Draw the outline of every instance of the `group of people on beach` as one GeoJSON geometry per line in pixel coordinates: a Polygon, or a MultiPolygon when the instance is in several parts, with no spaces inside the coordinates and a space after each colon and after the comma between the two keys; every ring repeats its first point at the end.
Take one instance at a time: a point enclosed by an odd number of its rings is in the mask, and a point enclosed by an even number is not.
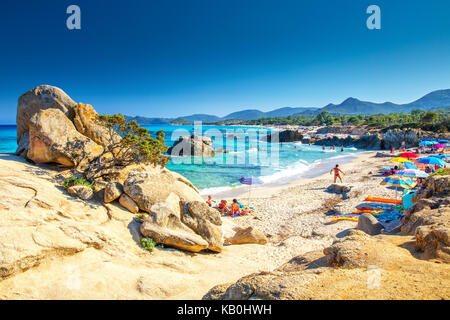
{"type": "MultiPolygon", "coordinates": [[[[330,145],[330,150],[336,150],[336,146],[332,145],[331,147],[330,145]]],[[[342,152],[344,151],[344,147],[345,146],[341,145],[340,150],[342,152]]],[[[326,144],[323,144],[322,149],[324,151],[326,150],[325,145],[326,144]]]]}
{"type": "MultiPolygon", "coordinates": [[[[242,210],[241,206],[237,200],[238,199],[233,199],[231,204],[229,207],[227,200],[221,200],[218,205],[214,207],[219,210],[222,215],[228,215],[232,216],[241,215],[245,215],[245,211],[243,210],[242,210]]],[[[216,201],[212,199],[212,195],[209,195],[206,204],[210,206],[211,207],[213,207],[213,202],[214,203],[216,203],[216,201]]]]}

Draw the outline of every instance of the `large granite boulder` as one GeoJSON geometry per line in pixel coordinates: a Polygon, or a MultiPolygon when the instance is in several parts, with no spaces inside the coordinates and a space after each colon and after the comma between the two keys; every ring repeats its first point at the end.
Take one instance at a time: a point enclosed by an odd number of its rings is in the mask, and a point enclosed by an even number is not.
{"type": "Polygon", "coordinates": [[[60,109],[44,109],[35,114],[30,120],[29,127],[30,142],[27,157],[37,163],[57,163],[67,167],[80,166],[84,166],[97,157],[103,152],[103,148],[87,137],[78,132],[73,124],[60,109]]]}
{"type": "Polygon", "coordinates": [[[235,233],[232,237],[225,237],[225,243],[234,245],[237,244],[251,244],[249,243],[264,245],[268,243],[267,237],[260,231],[250,226],[246,228],[237,227],[234,229],[235,233]]]}
{"type": "Polygon", "coordinates": [[[189,136],[181,136],[167,152],[173,156],[214,156],[215,152],[212,146],[212,139],[208,137],[202,136],[193,135],[189,136]]]}
{"type": "Polygon", "coordinates": [[[188,202],[186,201],[181,201],[181,220],[183,223],[208,242],[208,249],[217,252],[221,252],[223,247],[222,231],[220,227],[222,224],[220,213],[216,210],[211,208],[203,202],[197,201],[188,202]]]}
{"type": "Polygon", "coordinates": [[[120,205],[132,213],[137,213],[139,212],[139,208],[138,205],[126,194],[124,193],[120,196],[119,201],[120,205]]]}
{"type": "Polygon", "coordinates": [[[115,182],[111,182],[106,185],[104,193],[104,201],[105,203],[109,203],[117,199],[122,195],[123,191],[123,186],[119,183],[115,182]]]}
{"type": "Polygon", "coordinates": [[[120,142],[121,137],[114,131],[112,131],[107,128],[99,123],[97,119],[98,115],[94,108],[90,105],[81,103],[78,103],[74,108],[75,116],[73,121],[77,130],[82,134],[88,137],[97,143],[103,146],[108,146],[112,144],[120,142]]]}
{"type": "Polygon", "coordinates": [[[47,85],[41,85],[27,92],[20,97],[18,101],[16,121],[17,125],[17,142],[18,144],[17,155],[27,151],[29,139],[28,132],[31,118],[37,113],[46,109],[58,109],[71,120],[74,118],[74,108],[76,104],[65,92],[58,88],[47,85]]]}
{"type": "Polygon", "coordinates": [[[381,233],[384,228],[384,227],[372,214],[368,213],[364,213],[359,216],[357,225],[357,229],[363,231],[368,234],[371,235],[376,235],[381,233]]]}
{"type": "Polygon", "coordinates": [[[209,243],[181,221],[180,217],[179,208],[175,207],[171,203],[179,201],[179,198],[173,193],[167,198],[173,198],[176,200],[158,201],[153,204],[150,210],[152,214],[146,218],[140,228],[142,235],[146,237],[150,237],[158,243],[164,244],[164,245],[191,252],[199,252],[208,248],[209,247],[209,243]]]}
{"type": "Polygon", "coordinates": [[[80,185],[74,185],[76,186],[69,187],[67,190],[68,193],[75,197],[77,197],[83,200],[89,200],[94,196],[92,188],[86,186],[80,185]]]}
{"type": "Polygon", "coordinates": [[[203,200],[197,191],[185,182],[181,181],[167,169],[162,169],[158,167],[147,167],[145,171],[139,171],[131,172],[124,183],[124,192],[134,200],[142,211],[150,212],[153,205],[158,201],[167,198],[172,191],[181,199],[187,201],[203,201],[203,200]]]}

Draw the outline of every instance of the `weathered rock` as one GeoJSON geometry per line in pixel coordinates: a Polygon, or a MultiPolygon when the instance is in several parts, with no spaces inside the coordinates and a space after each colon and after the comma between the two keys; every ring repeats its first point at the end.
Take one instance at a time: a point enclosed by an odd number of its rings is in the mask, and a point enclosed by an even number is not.
{"type": "Polygon", "coordinates": [[[406,148],[416,147],[420,141],[417,130],[411,129],[391,129],[386,132],[383,139],[383,144],[384,148],[389,150],[393,148],[397,149],[402,146],[402,142],[406,142],[405,143],[406,148]]]}
{"type": "Polygon", "coordinates": [[[126,194],[124,193],[120,196],[119,201],[120,205],[128,210],[133,213],[137,213],[139,212],[139,208],[138,205],[126,194]]]}
{"type": "Polygon", "coordinates": [[[350,192],[351,188],[351,187],[343,185],[337,184],[331,184],[327,189],[328,192],[339,193],[337,194],[342,194],[350,192]]]}
{"type": "Polygon", "coordinates": [[[102,153],[103,148],[90,139],[79,133],[75,128],[72,122],[58,109],[46,109],[40,111],[33,116],[30,120],[29,132],[30,136],[30,142],[27,157],[37,163],[57,163],[67,167],[78,166],[84,166],[102,153]]]}
{"type": "Polygon", "coordinates": [[[282,143],[289,142],[293,142],[302,141],[303,139],[303,134],[296,130],[285,130],[280,132],[272,133],[268,134],[265,140],[269,142],[278,142],[282,143]]]}
{"type": "Polygon", "coordinates": [[[377,134],[372,134],[368,133],[358,138],[355,138],[351,136],[344,138],[339,138],[335,136],[331,138],[321,139],[315,141],[314,143],[315,145],[336,146],[340,146],[342,145],[346,147],[353,146],[359,149],[380,149],[382,140],[381,135],[377,134]]]}
{"type": "Polygon", "coordinates": [[[60,89],[52,86],[45,85],[41,85],[27,92],[20,97],[18,101],[16,121],[17,127],[17,140],[19,147],[16,153],[21,153],[25,150],[28,150],[28,144],[26,143],[27,137],[24,135],[28,133],[31,118],[37,113],[46,109],[58,109],[71,120],[74,118],[74,111],[73,109],[76,104],[67,94],[60,89]]]}
{"type": "Polygon", "coordinates": [[[263,233],[256,229],[250,226],[251,227],[245,228],[236,228],[235,231],[236,231],[232,238],[225,238],[225,243],[230,244],[244,244],[251,243],[264,245],[268,243],[268,239],[267,238],[263,233]]]}
{"type": "Polygon", "coordinates": [[[337,125],[333,125],[329,126],[326,126],[321,128],[316,131],[317,134],[331,134],[329,133],[338,134],[357,135],[359,136],[364,135],[367,133],[367,129],[365,127],[361,126],[338,125],[337,125]]]}
{"type": "Polygon", "coordinates": [[[146,237],[150,237],[157,242],[168,246],[192,252],[198,252],[207,249],[209,245],[203,238],[181,222],[179,214],[172,209],[170,205],[162,201],[158,201],[151,206],[151,215],[145,219],[140,228],[141,233],[146,237]]]}
{"type": "Polygon", "coordinates": [[[91,105],[79,103],[74,107],[75,116],[73,121],[76,128],[80,133],[88,137],[97,143],[103,146],[108,146],[120,142],[121,137],[114,131],[107,128],[99,123],[97,119],[98,115],[94,108],[91,105]]]}
{"type": "Polygon", "coordinates": [[[122,195],[123,191],[123,187],[120,183],[112,182],[111,182],[106,185],[106,186],[104,194],[104,201],[105,203],[109,203],[117,199],[122,195]]]}
{"type": "Polygon", "coordinates": [[[192,136],[181,136],[167,152],[173,156],[214,156],[215,152],[212,146],[212,142],[211,138],[204,136],[190,135],[192,136]]]}
{"type": "Polygon", "coordinates": [[[124,183],[124,192],[134,200],[142,211],[150,212],[151,207],[159,200],[166,199],[172,191],[183,200],[188,201],[204,201],[196,191],[196,190],[185,183],[180,181],[168,170],[148,167],[145,172],[131,172],[124,183]]]}
{"type": "Polygon", "coordinates": [[[450,175],[438,176],[429,176],[425,181],[425,187],[416,193],[413,197],[413,206],[407,212],[402,221],[401,228],[401,232],[409,234],[414,234],[416,239],[416,248],[423,253],[423,258],[428,259],[432,258],[441,260],[446,262],[450,262],[450,200],[449,196],[450,190],[450,175]]]}
{"type": "Polygon", "coordinates": [[[220,215],[218,211],[211,208],[203,202],[197,201],[188,202],[186,201],[181,201],[182,210],[181,213],[181,221],[208,242],[208,249],[217,252],[221,252],[223,247],[222,231],[220,227],[222,223],[220,215]]]}
{"type": "Polygon", "coordinates": [[[92,198],[93,196],[93,192],[92,188],[86,186],[80,185],[77,185],[67,188],[67,192],[73,196],[77,197],[83,200],[88,200],[92,198]]]}
{"type": "Polygon", "coordinates": [[[359,216],[357,225],[357,229],[363,231],[368,234],[371,235],[376,235],[381,233],[384,228],[384,227],[372,214],[368,213],[364,213],[359,216]]]}
{"type": "Polygon", "coordinates": [[[18,146],[16,150],[16,155],[18,155],[22,157],[25,157],[27,154],[29,147],[30,141],[29,132],[27,131],[22,134],[22,136],[18,142],[18,146]]]}

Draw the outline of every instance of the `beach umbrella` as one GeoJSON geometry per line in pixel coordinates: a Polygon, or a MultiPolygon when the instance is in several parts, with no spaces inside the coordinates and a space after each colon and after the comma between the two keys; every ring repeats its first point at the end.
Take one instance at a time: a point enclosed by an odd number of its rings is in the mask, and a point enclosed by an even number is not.
{"type": "Polygon", "coordinates": [[[439,165],[444,165],[448,164],[441,159],[436,157],[426,157],[421,159],[420,159],[416,162],[424,164],[439,165]]]}
{"type": "Polygon", "coordinates": [[[254,185],[261,185],[265,183],[260,179],[256,177],[250,176],[247,177],[243,177],[238,181],[242,184],[249,185],[248,198],[248,207],[250,207],[250,200],[251,186],[254,185]]]}
{"type": "Polygon", "coordinates": [[[439,155],[432,155],[432,157],[440,158],[441,159],[445,158],[449,158],[450,156],[449,154],[441,154],[439,155]]]}
{"type": "Polygon", "coordinates": [[[409,159],[413,158],[417,158],[419,156],[415,153],[411,152],[406,152],[404,153],[403,153],[397,156],[398,157],[406,158],[409,159]]]}
{"type": "Polygon", "coordinates": [[[427,141],[423,141],[418,144],[420,145],[431,145],[435,144],[435,143],[428,140],[427,141]]]}
{"type": "Polygon", "coordinates": [[[442,144],[437,144],[433,145],[433,148],[446,148],[446,146],[442,144]]]}
{"type": "Polygon", "coordinates": [[[437,141],[440,143],[448,143],[449,141],[448,140],[440,139],[437,141]]]}
{"type": "Polygon", "coordinates": [[[383,185],[394,186],[396,191],[395,195],[395,199],[397,199],[397,191],[398,187],[409,189],[413,188],[416,184],[409,178],[402,177],[397,175],[393,175],[386,178],[379,184],[383,185]]]}
{"type": "Polygon", "coordinates": [[[428,177],[429,175],[425,172],[420,170],[414,169],[406,169],[398,172],[397,175],[405,177],[424,178],[428,177]]]}
{"type": "Polygon", "coordinates": [[[418,167],[411,162],[404,162],[405,168],[408,169],[418,169],[418,167]]]}
{"type": "Polygon", "coordinates": [[[401,157],[397,157],[392,159],[391,160],[391,161],[396,162],[401,162],[399,163],[405,162],[409,162],[409,159],[408,159],[401,157]]]}

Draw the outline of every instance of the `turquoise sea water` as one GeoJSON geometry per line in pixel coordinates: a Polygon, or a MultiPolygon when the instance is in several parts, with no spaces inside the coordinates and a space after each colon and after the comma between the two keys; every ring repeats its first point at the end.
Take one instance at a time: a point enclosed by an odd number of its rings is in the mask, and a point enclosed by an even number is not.
{"type": "MultiPolygon", "coordinates": [[[[313,175],[320,167],[323,171],[337,163],[341,163],[348,160],[349,156],[359,150],[352,148],[345,148],[343,152],[337,147],[335,152],[328,149],[324,152],[321,147],[305,145],[298,143],[271,144],[260,139],[268,133],[266,128],[244,127],[203,126],[196,134],[201,133],[212,137],[214,150],[225,148],[229,153],[218,153],[213,157],[204,159],[193,157],[173,157],[167,167],[183,175],[201,190],[202,194],[222,192],[240,185],[239,179],[244,176],[252,176],[259,177],[266,185],[281,184],[291,180],[313,175]]],[[[181,136],[193,133],[194,126],[162,126],[146,126],[152,134],[160,129],[164,130],[166,135],[166,144],[170,146],[181,136]]],[[[0,126],[0,152],[14,152],[17,146],[16,139],[16,126],[0,126]]]]}

